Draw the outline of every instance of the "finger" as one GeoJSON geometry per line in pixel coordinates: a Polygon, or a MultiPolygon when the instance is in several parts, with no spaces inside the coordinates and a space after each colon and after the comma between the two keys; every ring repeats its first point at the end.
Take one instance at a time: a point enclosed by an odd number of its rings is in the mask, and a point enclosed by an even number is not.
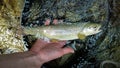
{"type": "Polygon", "coordinates": [[[47,44],[49,43],[40,39],[38,39],[35,43],[30,50],[33,51],[37,52],[44,47],[45,47],[46,43],[47,44]]]}
{"type": "Polygon", "coordinates": [[[73,53],[74,53],[74,50],[73,49],[69,47],[65,47],[65,48],[60,49],[62,50],[57,50],[55,54],[54,52],[54,57],[52,58],[58,58],[66,54],[73,53]]]}
{"type": "Polygon", "coordinates": [[[60,48],[64,46],[66,43],[66,41],[58,41],[56,42],[51,42],[51,45],[58,47],[60,47],[60,48]]]}
{"type": "Polygon", "coordinates": [[[47,19],[44,23],[44,25],[49,25],[51,20],[49,19],[47,19]]]}
{"type": "Polygon", "coordinates": [[[58,20],[56,19],[54,19],[53,22],[54,25],[58,24],[58,20]]]}
{"type": "Polygon", "coordinates": [[[70,47],[66,47],[61,50],[63,50],[63,54],[74,53],[74,50],[70,47]]]}
{"type": "Polygon", "coordinates": [[[66,43],[66,41],[58,41],[59,45],[60,43],[59,47],[63,47],[66,43]]]}
{"type": "Polygon", "coordinates": [[[56,48],[52,47],[52,49],[48,49],[50,48],[48,46],[47,49],[43,49],[39,52],[39,56],[42,60],[43,59],[44,62],[48,62],[49,61],[60,57],[66,54],[70,53],[74,53],[74,50],[73,49],[69,47],[63,48],[56,48]]]}

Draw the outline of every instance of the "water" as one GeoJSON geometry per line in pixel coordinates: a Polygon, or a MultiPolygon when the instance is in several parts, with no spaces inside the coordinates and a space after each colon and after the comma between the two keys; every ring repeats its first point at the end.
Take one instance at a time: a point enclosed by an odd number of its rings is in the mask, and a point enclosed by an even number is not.
{"type": "MultiPolygon", "coordinates": [[[[119,20],[120,16],[120,11],[119,7],[120,5],[120,1],[118,0],[69,0],[40,0],[42,1],[36,0],[37,1],[30,0],[26,0],[25,8],[24,8],[22,21],[21,25],[25,27],[27,26],[32,27],[36,26],[40,26],[44,24],[43,22],[48,18],[52,20],[54,19],[58,19],[71,22],[72,23],[78,22],[81,21],[89,21],[102,24],[102,28],[100,29],[104,30],[100,33],[88,37],[84,40],[73,40],[69,41],[69,45],[72,45],[75,41],[76,43],[75,45],[76,49],[75,54],[74,54],[68,58],[70,59],[68,60],[61,66],[53,64],[48,63],[43,66],[43,68],[98,68],[100,67],[100,63],[105,60],[112,60],[120,62],[120,55],[118,54],[120,51],[120,39],[119,41],[120,35],[120,24],[119,20]]],[[[26,39],[30,46],[31,44],[29,38],[26,38],[26,39]]],[[[56,60],[55,60],[51,62],[56,62],[56,60]]]]}

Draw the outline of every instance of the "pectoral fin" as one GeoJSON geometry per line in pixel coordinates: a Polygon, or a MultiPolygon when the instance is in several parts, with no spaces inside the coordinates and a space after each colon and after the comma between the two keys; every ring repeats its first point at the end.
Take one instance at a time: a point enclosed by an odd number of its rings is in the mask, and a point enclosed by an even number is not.
{"type": "Polygon", "coordinates": [[[75,50],[77,50],[75,46],[76,44],[75,40],[71,45],[71,47],[75,50]]]}
{"type": "Polygon", "coordinates": [[[86,38],[85,34],[78,33],[78,38],[82,40],[84,40],[86,38]]]}
{"type": "Polygon", "coordinates": [[[58,42],[60,40],[56,39],[52,39],[49,41],[54,42],[58,42]]]}

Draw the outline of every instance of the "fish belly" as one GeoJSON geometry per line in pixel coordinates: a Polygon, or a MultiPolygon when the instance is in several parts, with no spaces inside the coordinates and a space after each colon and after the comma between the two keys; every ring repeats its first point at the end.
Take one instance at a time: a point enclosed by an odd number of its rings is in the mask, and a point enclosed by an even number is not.
{"type": "Polygon", "coordinates": [[[78,33],[78,32],[74,30],[45,30],[42,32],[44,36],[51,39],[64,40],[69,40],[78,39],[78,35],[77,37],[78,33]]]}

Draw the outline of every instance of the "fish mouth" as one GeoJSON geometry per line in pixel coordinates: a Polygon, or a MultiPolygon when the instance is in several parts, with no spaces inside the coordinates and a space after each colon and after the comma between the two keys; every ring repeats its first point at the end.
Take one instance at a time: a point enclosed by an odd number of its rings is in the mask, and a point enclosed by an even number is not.
{"type": "Polygon", "coordinates": [[[101,32],[102,31],[100,27],[97,31],[97,33],[101,32]]]}
{"type": "Polygon", "coordinates": [[[101,31],[99,28],[98,33],[102,31],[102,29],[101,31]]]}

